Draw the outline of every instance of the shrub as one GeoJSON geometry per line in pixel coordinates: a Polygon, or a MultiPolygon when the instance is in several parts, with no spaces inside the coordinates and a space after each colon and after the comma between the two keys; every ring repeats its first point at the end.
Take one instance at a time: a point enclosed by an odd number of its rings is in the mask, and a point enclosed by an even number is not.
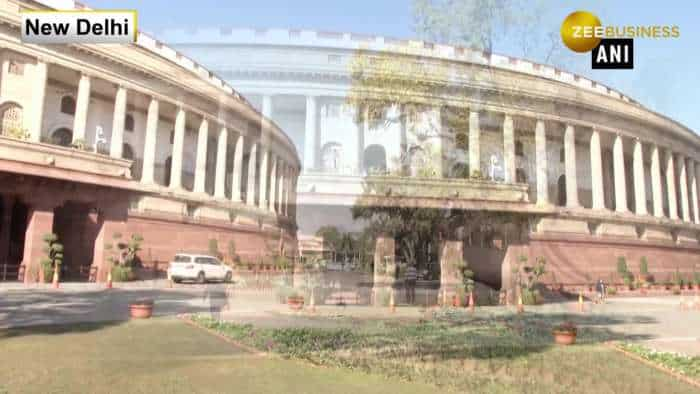
{"type": "Polygon", "coordinates": [[[116,282],[124,282],[134,280],[134,275],[132,267],[124,265],[114,265],[111,270],[112,276],[112,280],[116,282]]]}
{"type": "Polygon", "coordinates": [[[628,273],[628,269],[626,261],[626,257],[620,256],[617,260],[617,273],[624,277],[624,274],[628,273]]]}
{"type": "Polygon", "coordinates": [[[617,292],[617,288],[614,286],[609,286],[607,290],[607,294],[610,295],[615,295],[617,292]]]}
{"type": "Polygon", "coordinates": [[[52,233],[48,233],[43,236],[44,245],[42,249],[45,255],[40,262],[43,270],[45,282],[51,282],[53,279],[54,270],[59,269],[63,261],[63,253],[64,249],[62,244],[58,242],[58,236],[52,233]]]}
{"type": "Polygon", "coordinates": [[[649,273],[648,268],[648,262],[646,256],[642,256],[640,260],[640,273],[641,275],[646,277],[649,273]]]}
{"type": "Polygon", "coordinates": [[[523,304],[528,305],[536,305],[542,303],[543,299],[538,289],[533,289],[523,288],[521,293],[523,304]]]}

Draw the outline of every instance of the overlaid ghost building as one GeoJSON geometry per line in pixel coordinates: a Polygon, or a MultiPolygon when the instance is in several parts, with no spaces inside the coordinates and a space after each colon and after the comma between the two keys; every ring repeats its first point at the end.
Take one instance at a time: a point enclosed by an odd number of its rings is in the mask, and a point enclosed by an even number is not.
{"type": "Polygon", "coordinates": [[[215,28],[164,32],[164,40],[200,61],[237,89],[290,136],[304,163],[296,186],[299,235],[313,235],[320,227],[332,225],[347,231],[361,231],[364,223],[353,220],[350,208],[369,195],[373,203],[421,208],[444,208],[512,214],[528,219],[516,225],[503,225],[486,233],[481,228],[462,235],[464,253],[482,280],[499,286],[509,275],[511,264],[522,256],[547,258],[549,275],[544,280],[566,284],[582,284],[596,278],[608,279],[616,272],[618,258],[624,257],[633,271],[644,257],[659,281],[678,271],[689,275],[700,264],[698,193],[697,180],[700,139],[693,130],[600,83],[547,65],[461,47],[354,34],[278,29],[266,30],[215,28]],[[356,96],[364,88],[366,103],[384,102],[384,112],[371,114],[356,96]],[[371,80],[379,83],[357,86],[371,80]],[[381,191],[371,185],[381,183],[381,191]]]}

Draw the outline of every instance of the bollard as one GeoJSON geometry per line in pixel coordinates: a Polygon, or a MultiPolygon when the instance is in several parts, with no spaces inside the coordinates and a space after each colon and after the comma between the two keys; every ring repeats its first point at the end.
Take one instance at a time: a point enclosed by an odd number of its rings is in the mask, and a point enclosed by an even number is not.
{"type": "Polygon", "coordinates": [[[394,290],[392,287],[390,294],[390,298],[389,302],[390,312],[393,313],[395,312],[395,301],[394,294],[394,290]]]}
{"type": "Polygon", "coordinates": [[[580,290],[578,300],[578,306],[579,312],[583,313],[584,311],[584,304],[582,292],[580,290]]]}
{"type": "Polygon", "coordinates": [[[517,306],[517,313],[523,313],[524,311],[524,306],[521,295],[518,295],[517,306]]]}

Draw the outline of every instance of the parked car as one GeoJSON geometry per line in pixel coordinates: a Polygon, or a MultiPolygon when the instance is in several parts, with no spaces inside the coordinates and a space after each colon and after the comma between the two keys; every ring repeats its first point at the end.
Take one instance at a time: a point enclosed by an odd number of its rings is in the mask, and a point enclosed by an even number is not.
{"type": "Polygon", "coordinates": [[[175,255],[168,268],[168,278],[174,282],[178,283],[184,280],[193,280],[199,283],[204,283],[211,280],[230,282],[232,278],[233,274],[232,268],[224,264],[217,258],[209,255],[189,254],[180,253],[175,255]]]}

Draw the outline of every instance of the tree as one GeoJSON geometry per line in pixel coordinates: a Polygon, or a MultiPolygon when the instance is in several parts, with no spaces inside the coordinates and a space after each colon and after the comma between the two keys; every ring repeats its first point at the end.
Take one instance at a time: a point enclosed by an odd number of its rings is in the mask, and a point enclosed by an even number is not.
{"type": "Polygon", "coordinates": [[[58,242],[58,236],[53,233],[48,233],[43,236],[44,247],[43,245],[43,251],[45,255],[41,260],[44,277],[45,282],[51,281],[55,272],[60,272],[60,267],[63,262],[63,256],[64,248],[62,244],[58,242]]]}
{"type": "Polygon", "coordinates": [[[510,52],[519,51],[511,54],[545,64],[555,63],[559,66],[571,63],[572,53],[564,49],[558,30],[559,25],[545,23],[544,19],[549,9],[553,8],[554,2],[545,0],[413,0],[414,29],[421,39],[452,45],[461,45],[490,53],[496,51],[510,52]]]}
{"type": "Polygon", "coordinates": [[[336,252],[340,250],[342,245],[342,235],[338,228],[334,226],[323,226],[316,231],[316,236],[323,238],[323,242],[324,246],[336,252]]]}

